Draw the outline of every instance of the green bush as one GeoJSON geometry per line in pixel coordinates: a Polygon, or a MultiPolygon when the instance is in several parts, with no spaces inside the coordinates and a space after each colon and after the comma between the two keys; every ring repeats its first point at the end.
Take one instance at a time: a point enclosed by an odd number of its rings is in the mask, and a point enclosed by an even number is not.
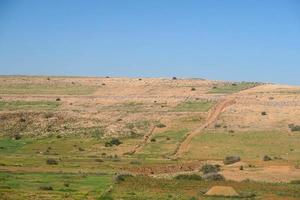
{"type": "Polygon", "coordinates": [[[299,131],[300,131],[300,125],[289,124],[289,127],[292,132],[299,131]]]}
{"type": "Polygon", "coordinates": [[[166,127],[166,125],[161,123],[160,123],[155,126],[158,128],[162,128],[166,127]]]}
{"type": "Polygon", "coordinates": [[[239,156],[228,156],[224,159],[223,163],[226,165],[232,164],[240,161],[241,160],[239,156]]]}
{"type": "Polygon", "coordinates": [[[121,183],[119,182],[125,181],[125,179],[129,177],[133,177],[133,175],[129,173],[125,172],[121,172],[123,173],[119,173],[115,174],[114,178],[113,178],[116,183],[121,183]]]}
{"type": "Polygon", "coordinates": [[[224,176],[220,174],[216,173],[209,173],[204,175],[201,177],[205,180],[214,181],[221,181],[225,180],[224,176]]]}
{"type": "Polygon", "coordinates": [[[105,147],[110,147],[115,145],[116,146],[120,145],[121,144],[123,143],[118,139],[117,138],[113,138],[109,141],[105,142],[105,147]]]}
{"type": "Polygon", "coordinates": [[[299,184],[300,186],[300,179],[298,180],[293,180],[289,183],[294,184],[299,184]]]}
{"type": "Polygon", "coordinates": [[[53,187],[51,186],[40,186],[39,189],[42,190],[53,190],[53,187]]]}
{"type": "Polygon", "coordinates": [[[194,174],[180,174],[182,175],[178,175],[174,178],[176,179],[181,180],[202,180],[202,177],[200,175],[194,174]]]}
{"type": "Polygon", "coordinates": [[[49,165],[57,165],[58,164],[57,160],[50,158],[46,160],[46,163],[49,165]]]}
{"type": "Polygon", "coordinates": [[[206,165],[203,165],[200,171],[204,173],[202,174],[206,174],[220,171],[220,166],[218,165],[204,164],[206,165]]]}

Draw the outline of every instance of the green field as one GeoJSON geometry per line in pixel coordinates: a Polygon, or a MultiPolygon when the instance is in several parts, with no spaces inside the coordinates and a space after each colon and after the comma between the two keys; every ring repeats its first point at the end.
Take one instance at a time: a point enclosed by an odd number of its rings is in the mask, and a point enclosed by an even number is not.
{"type": "Polygon", "coordinates": [[[97,174],[63,173],[14,173],[0,172],[0,195],[1,199],[70,199],[78,199],[78,200],[90,198],[99,198],[104,191],[112,184],[112,175],[104,174],[97,174]]]}
{"type": "Polygon", "coordinates": [[[20,101],[0,101],[0,111],[7,110],[50,110],[55,109],[59,107],[60,103],[55,101],[22,101],[18,100],[20,101]]]}
{"type": "Polygon", "coordinates": [[[213,87],[208,93],[217,94],[228,94],[238,92],[242,90],[248,89],[256,86],[260,84],[259,83],[247,82],[240,82],[236,83],[230,83],[220,84],[213,87]]]}
{"type": "Polygon", "coordinates": [[[202,133],[198,135],[193,139],[190,152],[185,156],[189,158],[208,159],[215,159],[219,160],[229,155],[238,155],[245,160],[261,160],[264,155],[276,156],[287,160],[300,161],[300,150],[299,148],[300,134],[289,135],[286,133],[278,132],[274,131],[270,132],[259,131],[254,132],[238,132],[234,133],[222,132],[208,132],[202,133]]]}
{"type": "Polygon", "coordinates": [[[89,173],[16,173],[0,172],[0,194],[3,199],[92,199],[106,200],[111,199],[142,200],[153,200],[157,199],[166,200],[192,200],[196,199],[213,200],[233,200],[244,199],[248,200],[263,199],[300,199],[300,184],[282,183],[263,183],[248,181],[243,182],[225,181],[216,181],[188,180],[166,179],[162,178],[158,179],[144,176],[126,177],[121,181],[115,182],[113,179],[114,175],[110,174],[97,173],[93,174],[89,173]],[[231,186],[239,193],[241,197],[237,198],[211,197],[207,197],[203,194],[215,185],[231,186]]]}
{"type": "Polygon", "coordinates": [[[211,101],[187,101],[185,102],[179,103],[174,109],[174,111],[179,112],[205,112],[209,110],[215,103],[211,101]]]}
{"type": "Polygon", "coordinates": [[[16,94],[21,95],[19,94],[34,95],[87,95],[91,94],[96,91],[97,88],[95,86],[77,85],[63,83],[61,84],[27,84],[21,83],[19,84],[8,84],[10,85],[2,84],[0,86],[0,94],[16,94]]]}

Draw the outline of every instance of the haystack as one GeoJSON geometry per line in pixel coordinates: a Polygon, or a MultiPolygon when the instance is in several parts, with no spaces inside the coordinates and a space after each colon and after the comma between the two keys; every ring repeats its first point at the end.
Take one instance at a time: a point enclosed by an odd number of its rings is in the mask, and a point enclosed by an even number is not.
{"type": "Polygon", "coordinates": [[[207,191],[205,195],[210,196],[215,196],[232,197],[237,197],[240,195],[234,190],[235,189],[229,186],[213,186],[208,192],[207,191]]]}

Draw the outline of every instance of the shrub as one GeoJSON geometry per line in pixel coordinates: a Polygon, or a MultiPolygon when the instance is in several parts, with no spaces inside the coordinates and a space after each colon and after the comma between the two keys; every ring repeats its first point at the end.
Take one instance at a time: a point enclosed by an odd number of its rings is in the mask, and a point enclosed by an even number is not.
{"type": "Polygon", "coordinates": [[[156,142],[156,140],[157,139],[153,138],[149,141],[154,142],[156,142]]]}
{"type": "Polygon", "coordinates": [[[22,117],[20,118],[20,122],[26,122],[26,119],[22,117]]]}
{"type": "Polygon", "coordinates": [[[227,165],[235,163],[240,161],[241,160],[239,156],[229,156],[225,157],[225,158],[223,162],[226,166],[227,165]]]}
{"type": "Polygon", "coordinates": [[[23,137],[18,133],[14,135],[14,139],[17,140],[19,140],[23,137]]]}
{"type": "Polygon", "coordinates": [[[48,119],[49,118],[55,117],[54,116],[54,114],[50,112],[48,112],[44,114],[44,117],[48,119]]]}
{"type": "Polygon", "coordinates": [[[215,124],[214,127],[217,128],[221,128],[221,124],[215,124]]]}
{"type": "Polygon", "coordinates": [[[51,186],[40,186],[39,189],[42,190],[53,190],[53,187],[51,186]]]}
{"type": "Polygon", "coordinates": [[[156,127],[161,128],[167,127],[165,126],[167,125],[160,123],[156,125],[156,127]]]}
{"type": "Polygon", "coordinates": [[[292,132],[299,131],[300,131],[300,125],[289,124],[289,127],[292,132]]]}
{"type": "Polygon", "coordinates": [[[294,184],[300,184],[300,179],[298,180],[293,180],[289,183],[294,184]]]}
{"type": "Polygon", "coordinates": [[[262,116],[264,116],[268,114],[264,111],[262,112],[261,113],[262,116]]]}
{"type": "Polygon", "coordinates": [[[182,180],[202,180],[202,177],[200,175],[194,174],[179,174],[181,175],[177,175],[175,178],[175,179],[182,180]]]}
{"type": "Polygon", "coordinates": [[[177,77],[172,77],[172,80],[177,80],[177,77]]]}
{"type": "Polygon", "coordinates": [[[136,165],[140,165],[142,163],[139,161],[134,160],[129,162],[131,163],[129,164],[136,165]]]}
{"type": "Polygon", "coordinates": [[[193,87],[192,86],[191,91],[195,91],[197,89],[193,87]]]}
{"type": "Polygon", "coordinates": [[[266,155],[263,157],[263,161],[271,161],[272,159],[270,156],[266,155]]]}
{"type": "Polygon", "coordinates": [[[123,173],[116,173],[114,177],[115,178],[113,178],[116,183],[121,183],[119,182],[125,181],[125,179],[129,177],[133,177],[133,175],[129,173],[125,172],[121,172],[123,173]]]}
{"type": "Polygon", "coordinates": [[[95,159],[96,162],[105,162],[101,159],[95,159]]]}
{"type": "Polygon", "coordinates": [[[81,151],[86,151],[81,147],[79,147],[78,150],[81,151]]]}
{"type": "Polygon", "coordinates": [[[118,139],[117,138],[113,138],[109,141],[105,142],[105,147],[110,147],[115,145],[116,146],[120,145],[121,144],[123,143],[118,139]]]}
{"type": "Polygon", "coordinates": [[[244,170],[243,166],[241,166],[240,165],[239,170],[244,170]]]}
{"type": "Polygon", "coordinates": [[[61,99],[60,98],[56,98],[56,101],[61,101],[61,99]]]}
{"type": "Polygon", "coordinates": [[[202,174],[215,173],[217,172],[220,171],[220,167],[216,165],[208,164],[204,164],[206,165],[203,165],[200,171],[204,173],[202,174]]]}
{"type": "Polygon", "coordinates": [[[57,165],[58,164],[57,160],[49,158],[49,159],[46,160],[46,163],[49,165],[57,165]]]}
{"type": "Polygon", "coordinates": [[[201,177],[205,180],[214,181],[221,181],[225,180],[224,176],[218,173],[209,173],[204,175],[201,177]]]}

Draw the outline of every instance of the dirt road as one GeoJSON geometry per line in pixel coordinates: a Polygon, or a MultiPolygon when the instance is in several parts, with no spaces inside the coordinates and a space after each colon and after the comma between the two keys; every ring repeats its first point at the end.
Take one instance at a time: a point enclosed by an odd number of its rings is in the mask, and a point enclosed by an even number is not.
{"type": "MultiPolygon", "coordinates": [[[[131,155],[141,150],[149,140],[153,134],[155,129],[156,129],[156,127],[158,126],[154,125],[153,126],[149,132],[149,133],[145,135],[142,142],[137,145],[129,152],[128,152],[124,154],[129,154],[131,155]]],[[[163,119],[161,118],[158,120],[160,121],[163,119]]]]}
{"type": "Polygon", "coordinates": [[[189,133],[187,137],[185,139],[180,145],[178,149],[177,149],[175,153],[175,157],[180,157],[181,155],[189,150],[190,144],[193,138],[203,130],[216,121],[219,116],[224,110],[227,107],[235,103],[235,100],[232,98],[227,98],[223,100],[222,100],[215,105],[210,111],[207,118],[205,123],[200,127],[196,129],[189,133]]]}

